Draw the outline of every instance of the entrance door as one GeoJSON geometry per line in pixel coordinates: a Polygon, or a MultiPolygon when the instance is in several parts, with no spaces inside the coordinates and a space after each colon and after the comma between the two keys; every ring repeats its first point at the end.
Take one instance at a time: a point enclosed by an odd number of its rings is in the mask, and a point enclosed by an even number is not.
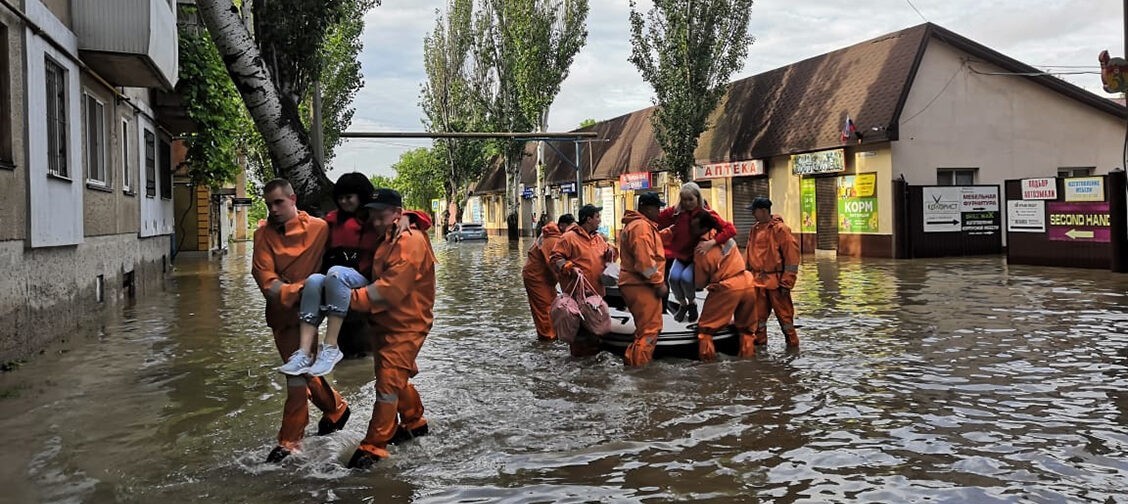
{"type": "Polygon", "coordinates": [[[837,177],[820,177],[815,179],[817,215],[816,221],[817,243],[817,250],[836,250],[838,243],[838,223],[836,194],[837,186],[837,177]]]}

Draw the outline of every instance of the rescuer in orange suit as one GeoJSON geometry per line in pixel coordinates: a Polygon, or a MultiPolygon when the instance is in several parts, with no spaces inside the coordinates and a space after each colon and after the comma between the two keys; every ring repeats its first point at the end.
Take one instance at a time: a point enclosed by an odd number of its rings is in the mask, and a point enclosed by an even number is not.
{"type": "Polygon", "coordinates": [[[527,260],[522,271],[522,276],[537,334],[538,340],[551,341],[557,339],[550,315],[550,307],[557,294],[556,289],[558,282],[557,274],[549,264],[548,258],[559,239],[576,221],[571,214],[563,214],[556,223],[550,222],[541,229],[541,234],[527,252],[527,260]]]}
{"type": "Polygon", "coordinates": [[[752,273],[755,290],[755,345],[767,344],[767,320],[770,312],[774,309],[788,347],[794,348],[800,346],[794,323],[794,308],[790,292],[796,284],[800,257],[799,247],[791,231],[780,216],[771,214],[772,201],[760,196],[748,207],[753,213],[756,223],[750,232],[746,252],[746,267],[752,273]]]}
{"type": "Polygon", "coordinates": [[[619,233],[621,248],[619,287],[628,309],[632,315],[636,329],[634,342],[626,349],[625,361],[628,366],[637,367],[644,366],[652,360],[658,337],[663,327],[663,305],[668,293],[664,276],[666,262],[662,239],[659,234],[656,223],[661,207],[665,206],[656,192],[646,192],[638,197],[638,211],[627,211],[621,220],[625,228],[619,233]]]}
{"type": "Polygon", "coordinates": [[[397,226],[403,213],[401,195],[394,190],[380,188],[367,205],[371,226],[382,236],[374,253],[372,284],[352,291],[351,309],[369,314],[374,338],[376,390],[376,399],[366,435],[348,463],[348,467],[363,469],[388,456],[386,446],[427,434],[429,430],[420,396],[409,379],[417,374],[416,357],[433,323],[433,309],[435,298],[435,259],[428,235],[420,229],[416,220],[406,229],[397,226]]]}
{"type": "MultiPolygon", "coordinates": [[[[327,223],[296,208],[297,197],[290,183],[283,179],[275,179],[264,185],[264,198],[269,212],[268,221],[254,232],[254,239],[252,274],[266,299],[266,321],[273,333],[275,343],[283,361],[300,348],[300,326],[298,302],[305,279],[320,270],[329,235],[327,223]]],[[[325,435],[340,430],[350,417],[349,406],[324,378],[304,375],[286,376],[287,392],[277,446],[268,454],[267,463],[277,463],[299,449],[309,417],[308,402],[312,401],[323,413],[318,425],[318,435],[325,435]]]]}
{"type": "MultiPolygon", "coordinates": [[[[597,231],[601,224],[601,208],[589,204],[581,207],[578,213],[578,225],[572,226],[557,242],[549,256],[550,264],[554,267],[560,281],[562,292],[572,293],[581,276],[585,277],[600,297],[606,294],[600,278],[607,265],[615,260],[617,253],[597,231]]],[[[580,333],[570,347],[571,354],[578,357],[598,354],[598,339],[581,328],[580,333]]]]}
{"type": "MultiPolygon", "coordinates": [[[[735,325],[740,334],[740,355],[745,358],[754,355],[753,332],[754,310],[752,276],[745,268],[745,262],[735,241],[731,239],[696,256],[694,264],[695,289],[704,289],[708,292],[698,322],[699,358],[703,361],[710,361],[716,358],[713,335],[727,327],[735,319],[735,325]]],[[[715,238],[717,224],[714,216],[706,212],[700,212],[690,219],[690,234],[701,242],[715,238]]]]}

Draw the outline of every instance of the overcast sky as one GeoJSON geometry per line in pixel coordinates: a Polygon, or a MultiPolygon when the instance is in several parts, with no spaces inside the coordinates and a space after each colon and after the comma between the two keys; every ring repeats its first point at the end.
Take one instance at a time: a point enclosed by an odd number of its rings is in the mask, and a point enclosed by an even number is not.
{"type": "MultiPolygon", "coordinates": [[[[1107,48],[1114,57],[1123,54],[1123,24],[1121,1],[1110,0],[911,0],[921,13],[915,12],[907,0],[757,0],[751,14],[751,32],[755,38],[744,66],[734,79],[754,75],[929,20],[1021,61],[1040,68],[1059,64],[1055,71],[1098,71],[1097,54],[1107,48]]],[[[435,10],[443,8],[446,0],[383,0],[383,5],[367,13],[361,60],[366,83],[355,100],[356,112],[351,129],[359,131],[422,131],[419,89],[425,78],[422,57],[422,38],[434,28],[435,10]]],[[[652,91],[627,59],[630,51],[627,0],[590,0],[587,45],[581,50],[550,112],[550,130],[559,131],[573,130],[585,118],[607,119],[651,105],[652,91]]],[[[402,152],[430,142],[411,140],[351,140],[340,146],[329,175],[334,181],[341,174],[353,170],[369,174],[395,175],[391,167],[402,152]]],[[[1098,74],[1063,76],[1072,83],[1105,97],[1098,74]]]]}

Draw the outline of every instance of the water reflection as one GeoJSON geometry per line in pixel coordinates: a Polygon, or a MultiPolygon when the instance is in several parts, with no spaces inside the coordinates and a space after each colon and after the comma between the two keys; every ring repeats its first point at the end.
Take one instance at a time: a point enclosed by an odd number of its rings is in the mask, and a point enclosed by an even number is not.
{"type": "Polygon", "coordinates": [[[771,324],[770,347],[753,360],[724,359],[713,365],[670,359],[636,371],[625,370],[617,357],[572,360],[561,345],[535,343],[519,274],[527,243],[436,243],[438,290],[435,330],[422,349],[418,382],[435,435],[394,449],[392,458],[370,474],[351,474],[341,466],[361,438],[373,400],[371,360],[343,361],[332,378],[354,406],[354,420],[342,433],[308,440],[304,452],[279,468],[259,462],[273,443],[284,393],[274,367],[279,359],[262,318],[262,299],[249,276],[249,258],[241,247],[220,261],[181,261],[167,291],[146,296],[98,329],[79,334],[13,373],[0,375],[0,425],[8,442],[0,474],[11,502],[211,501],[514,502],[644,502],[669,500],[892,501],[1102,501],[1119,498],[1128,488],[1128,277],[1098,272],[1008,267],[998,258],[918,262],[864,261],[805,258],[795,293],[802,352],[785,353],[778,328],[771,324]]]}

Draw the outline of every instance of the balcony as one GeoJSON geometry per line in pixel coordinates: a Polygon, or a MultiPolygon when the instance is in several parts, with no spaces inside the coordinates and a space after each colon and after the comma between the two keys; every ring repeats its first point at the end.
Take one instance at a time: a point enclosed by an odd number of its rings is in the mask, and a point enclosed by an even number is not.
{"type": "Polygon", "coordinates": [[[73,3],[74,30],[78,38],[80,55],[84,62],[109,82],[116,86],[154,88],[171,91],[176,84],[178,73],[178,40],[174,0],[85,0],[73,3]]]}

